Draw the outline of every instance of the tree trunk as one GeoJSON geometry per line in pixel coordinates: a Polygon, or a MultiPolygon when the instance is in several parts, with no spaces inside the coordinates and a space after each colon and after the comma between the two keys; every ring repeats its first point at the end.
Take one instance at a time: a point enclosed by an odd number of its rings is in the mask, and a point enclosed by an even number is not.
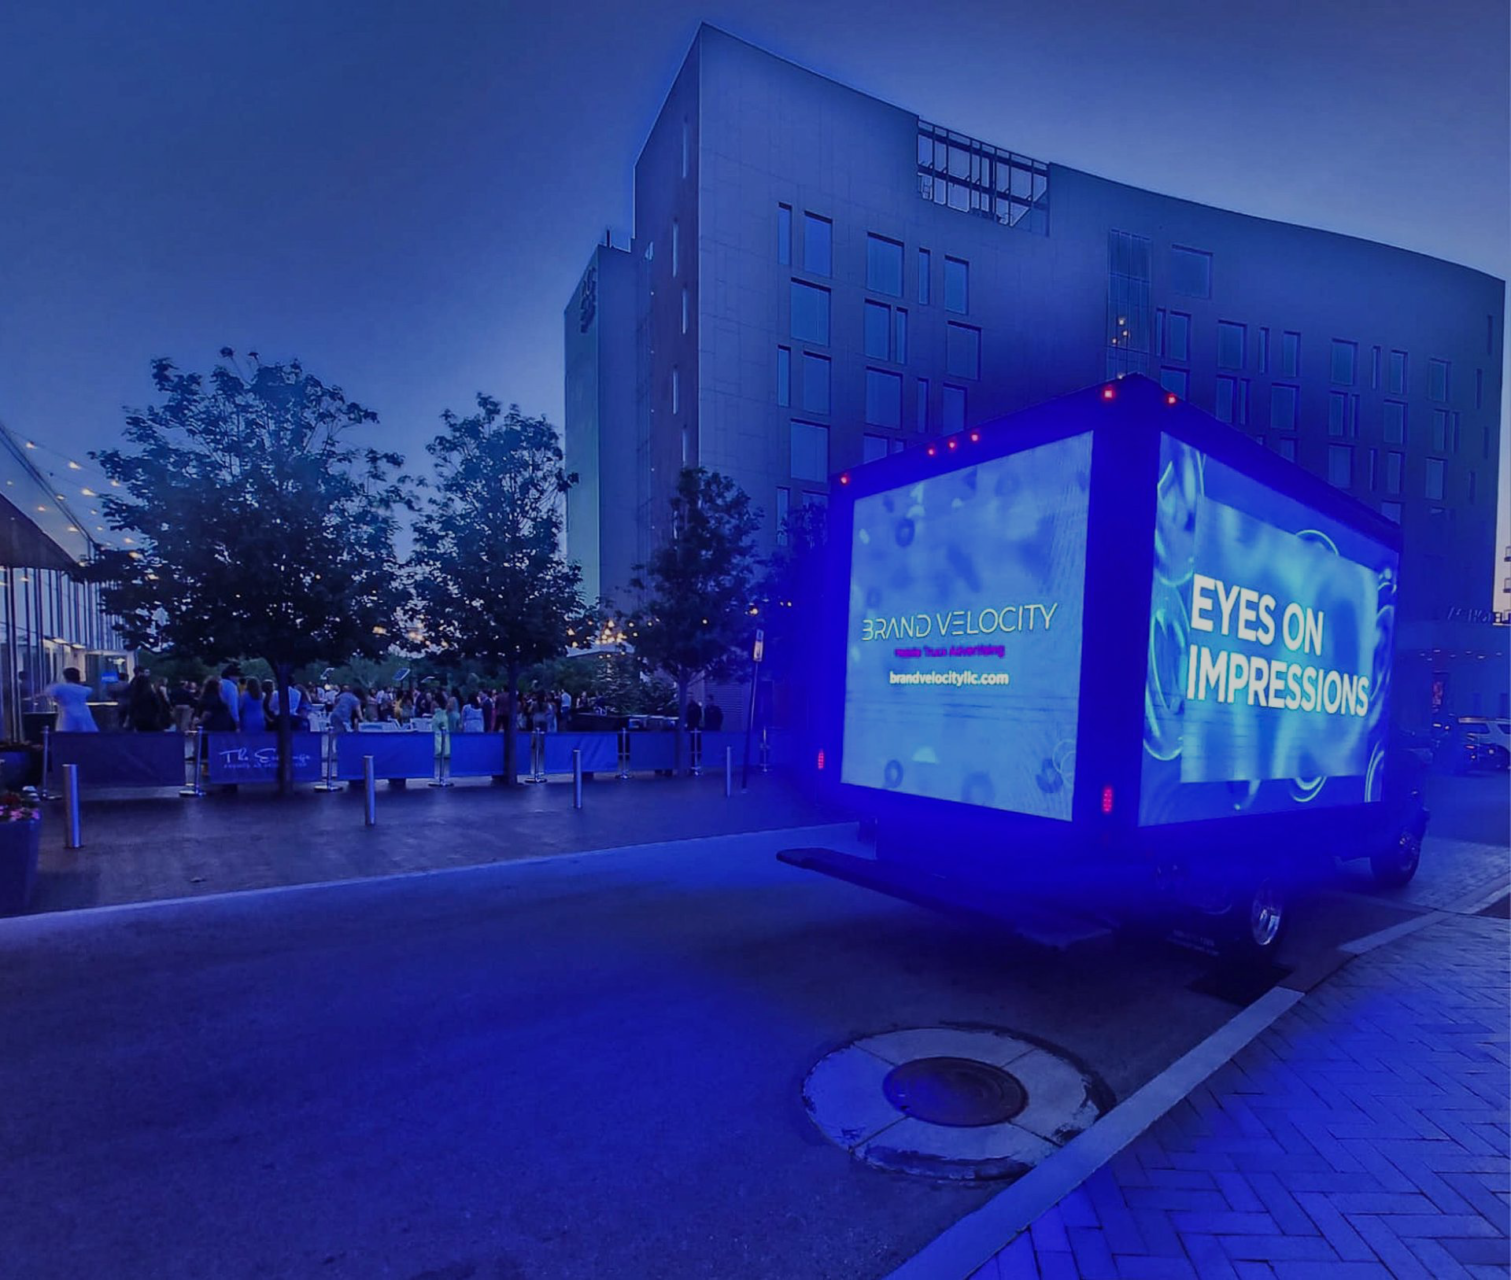
{"type": "Polygon", "coordinates": [[[688,695],[690,680],[686,675],[679,675],[677,681],[677,712],[675,732],[676,737],[675,744],[673,776],[680,776],[682,772],[682,763],[684,756],[684,749],[688,695]]]}
{"type": "Polygon", "coordinates": [[[514,786],[518,783],[517,746],[518,733],[517,726],[518,713],[517,709],[519,664],[516,660],[506,664],[507,691],[507,715],[504,748],[504,786],[514,786]]]}
{"type": "Polygon", "coordinates": [[[291,687],[292,665],[286,662],[276,662],[271,664],[274,670],[278,692],[279,713],[277,719],[278,753],[278,791],[280,795],[291,795],[293,790],[292,734],[293,722],[291,712],[291,687]]]}

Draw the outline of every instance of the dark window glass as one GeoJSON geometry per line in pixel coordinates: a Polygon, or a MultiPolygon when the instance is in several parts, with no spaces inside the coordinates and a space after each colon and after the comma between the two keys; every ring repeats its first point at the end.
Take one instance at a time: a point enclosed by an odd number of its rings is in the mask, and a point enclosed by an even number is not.
{"type": "Polygon", "coordinates": [[[1272,430],[1295,431],[1297,422],[1297,388],[1293,386],[1277,385],[1272,388],[1270,426],[1272,430]]]}
{"type": "Polygon", "coordinates": [[[1334,339],[1331,348],[1330,379],[1334,385],[1353,386],[1356,377],[1357,345],[1352,342],[1334,339]]]}
{"type": "Polygon", "coordinates": [[[1380,384],[1382,359],[1381,347],[1377,345],[1371,348],[1371,379],[1370,383],[1371,389],[1378,389],[1380,384]]]}
{"type": "Polygon", "coordinates": [[[1233,423],[1235,419],[1235,402],[1237,398],[1237,379],[1227,376],[1217,377],[1216,416],[1222,422],[1233,423]]]}
{"type": "Polygon", "coordinates": [[[790,265],[791,261],[792,226],[792,211],[790,207],[785,205],[778,206],[777,242],[778,262],[782,265],[790,265]]]}
{"type": "Polygon", "coordinates": [[[929,250],[920,248],[917,253],[917,296],[919,304],[928,305],[930,300],[931,283],[930,279],[931,267],[931,254],[929,250]]]}
{"type": "Polygon", "coordinates": [[[1402,493],[1404,465],[1404,454],[1397,452],[1389,452],[1386,458],[1386,493],[1393,495],[1398,495],[1402,493]]]}
{"type": "Polygon", "coordinates": [[[1246,342],[1246,326],[1231,322],[1219,322],[1218,328],[1217,361],[1219,368],[1238,369],[1243,368],[1246,342]]]}
{"type": "Polygon", "coordinates": [[[1281,376],[1289,378],[1299,377],[1299,360],[1300,336],[1298,332],[1286,331],[1282,336],[1280,367],[1279,372],[1281,376]]]}
{"type": "Polygon", "coordinates": [[[893,428],[900,427],[902,378],[899,374],[873,369],[866,369],[866,380],[865,421],[871,425],[893,428]]]}
{"type": "Polygon", "coordinates": [[[1272,446],[1277,453],[1288,461],[1296,462],[1296,442],[1294,438],[1284,437],[1276,437],[1271,442],[1272,446]]]}
{"type": "Polygon", "coordinates": [[[1168,358],[1176,361],[1185,362],[1189,360],[1189,347],[1190,315],[1172,311],[1169,315],[1169,351],[1168,358]]]}
{"type": "Polygon", "coordinates": [[[793,338],[822,345],[828,345],[830,328],[830,295],[827,289],[794,280],[791,284],[791,334],[793,338]]]}
{"type": "Polygon", "coordinates": [[[908,314],[906,310],[899,308],[894,311],[894,327],[893,360],[899,363],[906,363],[908,347],[908,314]]]}
{"type": "Polygon", "coordinates": [[[1328,460],[1328,478],[1330,483],[1341,489],[1349,489],[1352,483],[1353,449],[1351,445],[1329,445],[1328,460]]]}
{"type": "Polygon", "coordinates": [[[928,428],[928,414],[929,380],[921,378],[916,382],[915,429],[921,433],[928,428]]]}
{"type": "Polygon", "coordinates": [[[791,372],[791,350],[786,347],[779,347],[777,353],[777,405],[786,406],[790,404],[791,372]]]}
{"type": "Polygon", "coordinates": [[[1442,453],[1447,451],[1448,445],[1448,419],[1447,410],[1433,410],[1432,425],[1432,440],[1431,447],[1434,452],[1442,453]]]}
{"type": "Polygon", "coordinates": [[[1428,399],[1437,403],[1445,403],[1449,400],[1450,386],[1450,365],[1448,361],[1433,358],[1429,362],[1428,399]]]}
{"type": "Polygon", "coordinates": [[[1329,435],[1335,437],[1342,437],[1347,434],[1348,394],[1340,392],[1330,392],[1329,397],[1329,435]]]}
{"type": "Polygon", "coordinates": [[[954,258],[945,257],[944,304],[946,310],[961,314],[968,313],[969,291],[969,267],[966,261],[954,258]]]}
{"type": "Polygon", "coordinates": [[[867,242],[866,288],[872,291],[900,297],[903,292],[903,246],[898,242],[868,233],[867,242]]]}
{"type": "Polygon", "coordinates": [[[946,371],[951,376],[976,379],[980,377],[980,330],[974,327],[952,322],[947,327],[946,371]]]}
{"type": "Polygon", "coordinates": [[[863,336],[864,352],[867,357],[878,359],[888,359],[890,355],[889,343],[891,320],[891,309],[884,304],[867,301],[864,305],[864,329],[863,336]]]}
{"type": "Polygon", "coordinates": [[[1442,459],[1429,458],[1426,465],[1425,496],[1429,499],[1442,499],[1444,495],[1446,464],[1442,459]]]}
{"type": "Polygon", "coordinates": [[[1406,440],[1406,404],[1387,400],[1384,405],[1382,425],[1382,434],[1386,443],[1401,444],[1406,440]]]}
{"type": "Polygon", "coordinates": [[[1389,356],[1387,390],[1394,395],[1404,395],[1407,375],[1407,355],[1404,351],[1392,350],[1389,356]]]}
{"type": "Polygon", "coordinates": [[[786,545],[788,540],[787,523],[790,511],[791,490],[786,487],[778,487],[776,491],[776,540],[779,545],[786,545]]]}
{"type": "Polygon", "coordinates": [[[943,431],[947,434],[964,430],[966,415],[966,388],[944,384],[942,400],[943,431]]]}
{"type": "Polygon", "coordinates": [[[791,424],[791,474],[796,478],[814,481],[823,481],[827,479],[829,470],[829,436],[828,427],[818,424],[793,420],[791,424]]]}
{"type": "Polygon", "coordinates": [[[1160,383],[1163,389],[1176,395],[1182,399],[1188,398],[1189,375],[1187,370],[1165,367],[1161,369],[1160,383]]]}
{"type": "Polygon", "coordinates": [[[832,224],[829,220],[807,212],[804,221],[804,269],[813,274],[828,276],[832,274],[832,224]]]}
{"type": "Polygon", "coordinates": [[[1171,249],[1171,288],[1174,293],[1189,297],[1206,298],[1211,297],[1212,265],[1212,255],[1208,252],[1177,246],[1171,249]]]}
{"type": "Polygon", "coordinates": [[[864,434],[863,439],[863,463],[870,463],[888,455],[889,440],[885,437],[869,434],[864,434]]]}
{"type": "Polygon", "coordinates": [[[1270,330],[1266,327],[1262,327],[1259,332],[1257,356],[1258,368],[1260,372],[1265,373],[1269,371],[1270,353],[1270,330]]]}
{"type": "Polygon", "coordinates": [[[1389,519],[1398,524],[1401,522],[1402,510],[1402,503],[1390,501],[1383,501],[1380,505],[1381,513],[1389,519]]]}
{"type": "Polygon", "coordinates": [[[801,392],[803,409],[811,412],[829,414],[831,404],[831,363],[828,358],[805,352],[802,357],[802,379],[801,392]]]}

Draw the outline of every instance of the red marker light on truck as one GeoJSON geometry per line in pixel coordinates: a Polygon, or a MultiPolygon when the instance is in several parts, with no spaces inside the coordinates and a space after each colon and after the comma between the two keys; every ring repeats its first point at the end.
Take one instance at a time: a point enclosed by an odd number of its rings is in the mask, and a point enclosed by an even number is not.
{"type": "Polygon", "coordinates": [[[952,450],[958,447],[958,441],[952,437],[947,442],[947,447],[952,450]]]}
{"type": "Polygon", "coordinates": [[[819,771],[823,771],[825,767],[825,753],[824,749],[820,748],[817,753],[816,766],[819,771]]]}
{"type": "Polygon", "coordinates": [[[927,449],[927,455],[931,457],[935,456],[937,451],[934,445],[930,445],[927,449]]]}
{"type": "Polygon", "coordinates": [[[1167,405],[1175,405],[1177,402],[1177,396],[1173,393],[1168,393],[1166,399],[1167,405]]]}
{"type": "Polygon", "coordinates": [[[1101,795],[1101,813],[1108,816],[1112,813],[1114,804],[1114,791],[1111,785],[1103,787],[1101,795]]]}
{"type": "Polygon", "coordinates": [[[1115,394],[1114,388],[1110,386],[1103,387],[1102,398],[1109,401],[1113,399],[1115,394]]]}
{"type": "Polygon", "coordinates": [[[847,485],[851,482],[848,473],[844,473],[839,477],[841,485],[847,485]]]}
{"type": "Polygon", "coordinates": [[[970,437],[971,442],[979,442],[980,438],[979,432],[973,430],[970,434],[969,439],[970,437]]]}

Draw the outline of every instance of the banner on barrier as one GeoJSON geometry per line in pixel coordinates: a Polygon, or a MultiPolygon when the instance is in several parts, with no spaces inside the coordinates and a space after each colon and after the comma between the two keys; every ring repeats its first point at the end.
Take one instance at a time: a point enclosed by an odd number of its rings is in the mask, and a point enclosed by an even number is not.
{"type": "MultiPolygon", "coordinates": [[[[210,782],[228,784],[274,782],[278,781],[278,734],[270,732],[211,732],[206,734],[205,754],[210,782]]],[[[312,782],[321,778],[321,738],[315,733],[295,733],[292,737],[293,781],[312,782]]]]}
{"type": "Polygon", "coordinates": [[[338,734],[334,736],[335,758],[335,778],[344,781],[360,781],[364,775],[363,756],[374,756],[375,777],[382,779],[432,777],[435,770],[434,738],[431,733],[408,732],[377,734],[338,734]]]}
{"type": "Polygon", "coordinates": [[[48,738],[48,770],[50,785],[61,785],[63,765],[77,765],[80,788],[182,787],[185,778],[186,737],[176,732],[152,733],[122,732],[51,732],[48,738]]]}

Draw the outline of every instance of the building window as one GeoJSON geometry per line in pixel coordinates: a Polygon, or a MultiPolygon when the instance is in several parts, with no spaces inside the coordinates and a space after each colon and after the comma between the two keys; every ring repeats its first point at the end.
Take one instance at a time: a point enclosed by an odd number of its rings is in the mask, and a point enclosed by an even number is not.
{"type": "Polygon", "coordinates": [[[680,412],[680,378],[678,369],[674,367],[671,372],[671,410],[674,415],[680,412]]]}
{"type": "Polygon", "coordinates": [[[1404,454],[1397,452],[1389,452],[1386,456],[1386,492],[1391,495],[1398,495],[1402,493],[1404,467],[1404,454]]]}
{"type": "Polygon", "coordinates": [[[1484,370],[1476,368],[1475,375],[1474,408],[1477,410],[1482,409],[1483,405],[1484,381],[1484,370]]]}
{"type": "Polygon", "coordinates": [[[1439,359],[1429,360],[1428,399],[1436,403],[1447,403],[1450,393],[1450,365],[1448,361],[1439,359]]]}
{"type": "Polygon", "coordinates": [[[1295,431],[1297,423],[1297,409],[1298,389],[1294,386],[1279,384],[1272,387],[1270,425],[1271,430],[1295,431]]]}
{"type": "Polygon", "coordinates": [[[1351,434],[1348,429],[1349,395],[1343,392],[1329,392],[1329,419],[1328,430],[1331,437],[1342,437],[1351,434]]]}
{"type": "Polygon", "coordinates": [[[831,410],[831,362],[829,358],[804,351],[802,358],[801,407],[808,412],[829,414],[831,410]]]}
{"type": "Polygon", "coordinates": [[[1107,368],[1109,376],[1118,377],[1131,373],[1147,373],[1151,348],[1151,323],[1150,242],[1147,238],[1112,229],[1108,235],[1109,270],[1106,318],[1107,368]]]}
{"type": "Polygon", "coordinates": [[[1330,483],[1341,489],[1350,489],[1352,481],[1353,448],[1349,445],[1335,445],[1329,445],[1328,456],[1328,478],[1330,483]]]}
{"type": "Polygon", "coordinates": [[[897,308],[894,314],[894,343],[893,360],[898,363],[906,363],[908,347],[908,314],[905,309],[897,308]]]}
{"type": "Polygon", "coordinates": [[[830,220],[811,213],[805,213],[804,226],[804,270],[815,275],[828,276],[832,275],[832,224],[830,220]]]}
{"type": "Polygon", "coordinates": [[[687,334],[689,326],[689,293],[688,288],[684,286],[681,292],[681,332],[683,335],[687,334]]]}
{"type": "Polygon", "coordinates": [[[1372,492],[1378,489],[1379,483],[1379,460],[1378,449],[1371,447],[1368,454],[1369,460],[1369,477],[1368,482],[1369,488],[1372,492]]]}
{"type": "Polygon", "coordinates": [[[1246,342],[1246,327],[1241,324],[1223,321],[1218,323],[1217,363],[1219,368],[1240,369],[1244,367],[1244,357],[1246,342]]]}
{"type": "Polygon", "coordinates": [[[964,430],[966,415],[966,388],[945,384],[943,388],[942,404],[943,416],[943,431],[947,434],[964,430]]]}
{"type": "Polygon", "coordinates": [[[1441,500],[1444,496],[1446,465],[1444,459],[1428,458],[1426,462],[1425,489],[1425,496],[1429,499],[1441,500]]]}
{"type": "Polygon", "coordinates": [[[1169,315],[1169,344],[1168,358],[1178,362],[1189,362],[1189,338],[1191,317],[1187,314],[1171,311],[1169,315]]]}
{"type": "Polygon", "coordinates": [[[932,203],[992,220],[1003,226],[1024,228],[1039,234],[1048,234],[1048,165],[1022,155],[1000,149],[920,120],[917,138],[917,178],[920,197],[932,203]]]}
{"type": "Polygon", "coordinates": [[[1170,260],[1171,267],[1170,280],[1172,292],[1183,296],[1205,299],[1211,297],[1212,274],[1212,256],[1209,252],[1173,245],[1170,260]]]}
{"type": "Polygon", "coordinates": [[[1371,379],[1370,383],[1371,389],[1378,389],[1380,385],[1382,350],[1380,346],[1374,345],[1371,351],[1371,379]]]}
{"type": "Polygon", "coordinates": [[[1394,444],[1404,444],[1406,437],[1406,404],[1395,401],[1385,401],[1382,426],[1384,442],[1394,444]]]}
{"type": "Polygon", "coordinates": [[[1402,503],[1394,501],[1382,501],[1380,505],[1381,513],[1388,519],[1399,525],[1402,517],[1402,503]]]}
{"type": "Polygon", "coordinates": [[[829,432],[827,426],[795,420],[791,424],[790,464],[792,477],[812,481],[826,481],[829,473],[829,432]]]}
{"type": "Polygon", "coordinates": [[[1286,331],[1282,335],[1282,343],[1279,374],[1285,378],[1299,378],[1299,362],[1300,336],[1298,332],[1286,331]]]}
{"type": "Polygon", "coordinates": [[[900,427],[902,379],[900,374],[868,368],[866,372],[865,393],[865,423],[895,429],[900,427]]]}
{"type": "Polygon", "coordinates": [[[978,328],[950,321],[947,327],[946,371],[949,376],[978,379],[980,375],[980,346],[981,332],[978,328]]]}
{"type": "Polygon", "coordinates": [[[673,277],[678,277],[680,268],[680,229],[678,221],[674,219],[672,225],[671,250],[671,273],[673,277]]]}
{"type": "Polygon", "coordinates": [[[931,251],[921,248],[917,252],[917,297],[919,304],[928,305],[930,301],[931,251]]]}
{"type": "Polygon", "coordinates": [[[1356,376],[1357,344],[1349,341],[1334,339],[1331,346],[1330,379],[1334,385],[1353,386],[1356,376]]]}
{"type": "Polygon", "coordinates": [[[1166,347],[1167,337],[1166,312],[1164,308],[1157,308],[1154,313],[1155,319],[1154,353],[1161,358],[1166,358],[1166,347]]]}
{"type": "Polygon", "coordinates": [[[690,160],[690,130],[688,121],[684,119],[681,124],[681,176],[684,180],[689,176],[690,160]]]}
{"type": "Polygon", "coordinates": [[[1387,391],[1393,395],[1405,395],[1407,373],[1407,352],[1396,350],[1392,350],[1389,355],[1387,391]]]}
{"type": "Polygon", "coordinates": [[[1275,437],[1271,443],[1273,449],[1286,460],[1294,463],[1296,459],[1296,442],[1294,438],[1286,437],[1275,437]]]}
{"type": "Polygon", "coordinates": [[[886,437],[869,434],[864,434],[863,439],[863,463],[871,463],[888,455],[891,441],[886,437]]]}
{"type": "Polygon", "coordinates": [[[920,432],[927,431],[928,425],[929,379],[919,378],[916,382],[916,403],[915,422],[916,430],[920,432]]]}
{"type": "Polygon", "coordinates": [[[1262,373],[1269,373],[1270,349],[1270,331],[1268,327],[1259,328],[1257,355],[1258,371],[1262,373]]]}
{"type": "Polygon", "coordinates": [[[890,333],[890,308],[884,304],[866,301],[864,305],[863,346],[866,357],[877,359],[888,359],[890,355],[889,341],[890,333]]]}
{"type": "Polygon", "coordinates": [[[960,314],[968,314],[969,290],[969,264],[964,260],[945,257],[944,290],[944,306],[946,310],[960,314]]]}
{"type": "Polygon", "coordinates": [[[776,541],[778,545],[786,545],[788,541],[788,521],[790,513],[791,497],[791,490],[787,487],[777,487],[776,494],[775,512],[776,516],[776,541]]]}
{"type": "Polygon", "coordinates": [[[1163,389],[1174,394],[1182,399],[1188,398],[1189,376],[1188,371],[1176,368],[1164,367],[1161,369],[1160,384],[1163,389]]]}
{"type": "Polygon", "coordinates": [[[1431,447],[1434,452],[1443,453],[1448,452],[1448,417],[1447,410],[1433,410],[1432,423],[1432,440],[1431,447]]]}
{"type": "Polygon", "coordinates": [[[1216,417],[1222,422],[1233,423],[1235,419],[1235,402],[1237,398],[1237,379],[1229,376],[1219,376],[1217,380],[1216,409],[1216,417]]]}
{"type": "Polygon", "coordinates": [[[777,349],[777,359],[776,374],[777,378],[776,401],[779,406],[789,406],[791,396],[791,349],[780,345],[777,349]]]}
{"type": "Polygon", "coordinates": [[[826,346],[829,344],[830,323],[830,293],[828,289],[793,280],[791,284],[791,336],[796,339],[826,346]]]}
{"type": "Polygon", "coordinates": [[[791,265],[792,219],[792,210],[790,206],[783,204],[778,206],[777,235],[777,244],[778,262],[782,265],[791,265]]]}
{"type": "Polygon", "coordinates": [[[874,234],[867,234],[866,287],[871,291],[900,297],[903,292],[903,244],[874,234]]]}

